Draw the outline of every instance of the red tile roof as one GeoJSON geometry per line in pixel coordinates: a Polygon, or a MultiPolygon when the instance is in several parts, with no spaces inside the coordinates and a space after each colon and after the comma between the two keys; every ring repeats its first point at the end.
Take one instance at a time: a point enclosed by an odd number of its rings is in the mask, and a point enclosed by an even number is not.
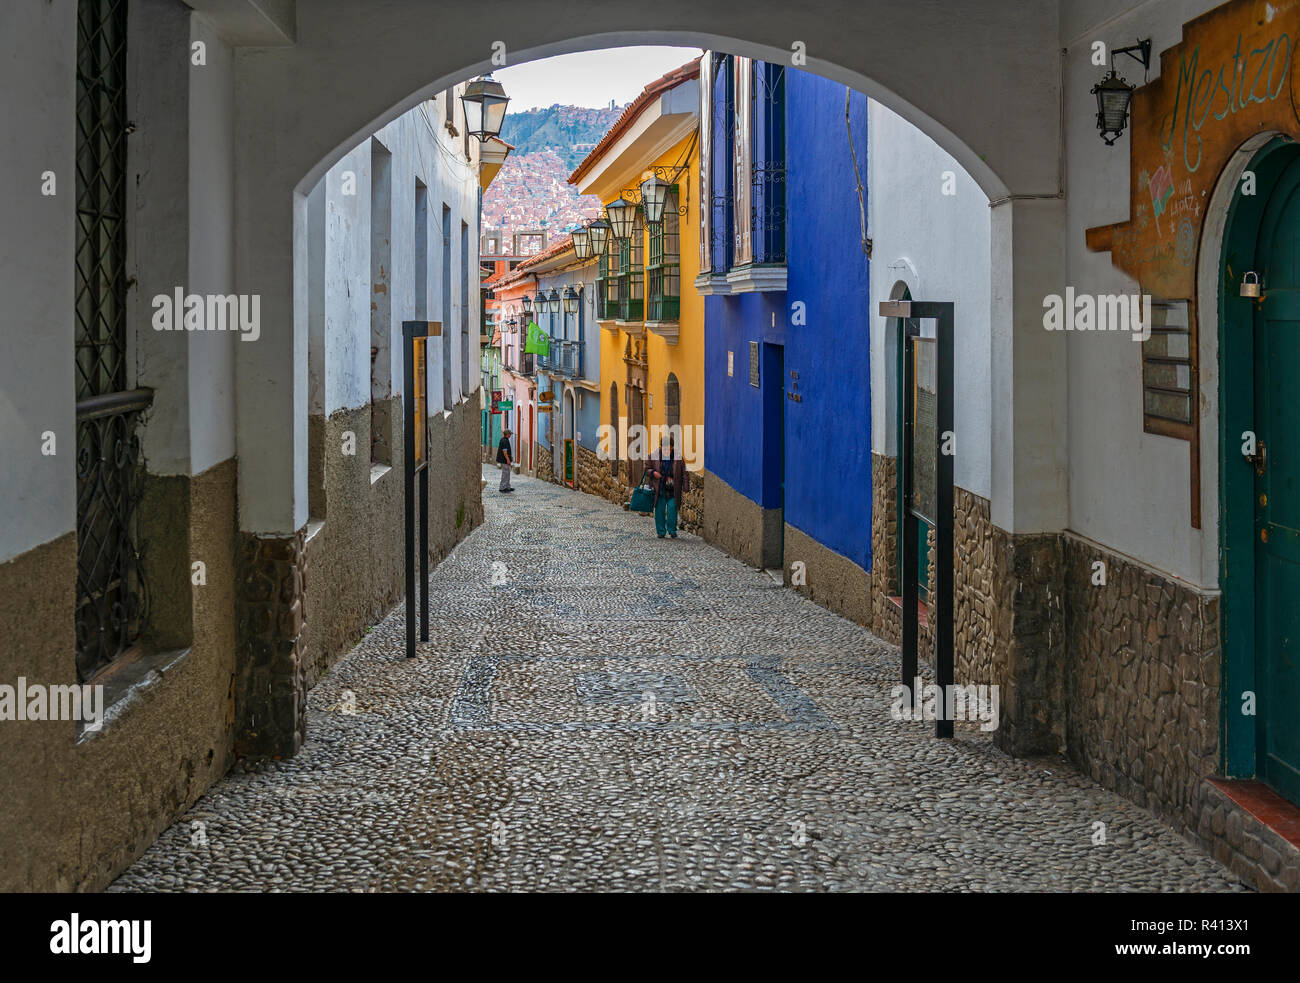
{"type": "Polygon", "coordinates": [[[698,58],[681,66],[647,85],[642,92],[624,111],[616,122],[572,173],[568,180],[570,184],[576,184],[583,175],[588,172],[610,147],[632,124],[656,96],[700,75],[698,58]]]}
{"type": "Polygon", "coordinates": [[[545,250],[529,258],[492,286],[502,287],[507,286],[529,275],[531,268],[572,248],[572,236],[566,236],[552,244],[545,250]]]}

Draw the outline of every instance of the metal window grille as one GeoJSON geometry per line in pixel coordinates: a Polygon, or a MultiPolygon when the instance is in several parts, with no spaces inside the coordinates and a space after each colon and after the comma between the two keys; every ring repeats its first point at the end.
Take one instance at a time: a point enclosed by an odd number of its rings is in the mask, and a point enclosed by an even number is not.
{"type": "Polygon", "coordinates": [[[650,226],[649,247],[647,321],[673,321],[678,319],[680,308],[680,221],[677,190],[674,186],[667,196],[661,222],[650,226]]]}
{"type": "Polygon", "coordinates": [[[637,206],[631,239],[619,241],[619,321],[638,321],[644,318],[644,297],[645,285],[643,277],[644,249],[644,220],[642,206],[637,206]]]}
{"type": "Polygon", "coordinates": [[[785,66],[757,62],[755,66],[754,100],[755,106],[754,161],[751,172],[751,208],[753,263],[780,264],[786,261],[785,233],[786,219],[785,88],[785,66]]]}
{"type": "Polygon", "coordinates": [[[141,455],[136,429],[142,412],[151,404],[150,390],[128,390],[125,308],[125,200],[127,119],[125,99],[127,0],[79,0],[77,14],[76,147],[75,362],[77,438],[77,533],[78,555],[75,615],[76,663],[79,679],[84,681],[125,651],[138,636],[146,613],[147,592],[141,576],[135,513],[140,499],[141,455]]]}

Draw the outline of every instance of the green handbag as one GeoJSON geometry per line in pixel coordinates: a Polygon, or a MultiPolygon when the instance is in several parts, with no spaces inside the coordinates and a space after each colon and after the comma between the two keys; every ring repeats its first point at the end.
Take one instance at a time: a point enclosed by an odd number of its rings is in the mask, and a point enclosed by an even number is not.
{"type": "Polygon", "coordinates": [[[630,511],[642,513],[652,512],[654,507],[654,491],[648,482],[643,480],[642,484],[633,490],[629,506],[630,511]]]}

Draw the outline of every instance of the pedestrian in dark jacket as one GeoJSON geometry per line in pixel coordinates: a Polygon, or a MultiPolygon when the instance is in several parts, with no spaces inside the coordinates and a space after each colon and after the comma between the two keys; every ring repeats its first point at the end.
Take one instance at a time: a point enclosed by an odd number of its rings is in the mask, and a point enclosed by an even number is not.
{"type": "Polygon", "coordinates": [[[677,538],[677,521],[683,494],[689,491],[689,473],[685,470],[684,462],[676,453],[674,435],[669,432],[666,453],[662,440],[658,453],[648,462],[647,470],[655,491],[654,512],[656,531],[659,538],[663,538],[666,534],[673,538],[677,538]]]}
{"type": "Polygon", "coordinates": [[[510,439],[512,432],[509,428],[503,430],[499,445],[496,459],[501,469],[501,479],[499,487],[499,491],[503,493],[513,491],[510,480],[513,463],[512,459],[510,439]]]}

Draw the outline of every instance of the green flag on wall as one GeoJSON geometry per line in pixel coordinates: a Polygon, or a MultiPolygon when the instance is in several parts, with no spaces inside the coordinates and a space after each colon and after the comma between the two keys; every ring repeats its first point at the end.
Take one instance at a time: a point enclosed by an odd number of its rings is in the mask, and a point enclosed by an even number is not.
{"type": "Polygon", "coordinates": [[[535,321],[530,321],[527,327],[526,341],[524,349],[524,353],[531,353],[549,357],[549,338],[540,328],[535,321]]]}

